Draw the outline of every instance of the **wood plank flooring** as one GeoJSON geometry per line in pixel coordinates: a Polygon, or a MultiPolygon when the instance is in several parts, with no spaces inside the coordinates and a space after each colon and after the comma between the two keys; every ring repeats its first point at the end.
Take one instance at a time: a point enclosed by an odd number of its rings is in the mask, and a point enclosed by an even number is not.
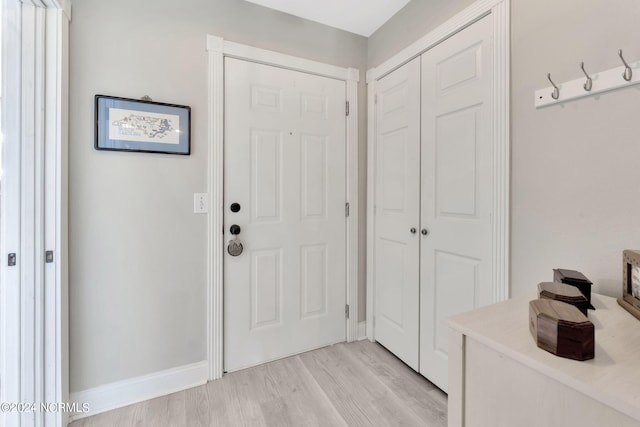
{"type": "Polygon", "coordinates": [[[412,370],[380,345],[366,341],[339,344],[225,375],[221,380],[213,381],[205,385],[75,421],[71,427],[126,426],[225,426],[417,426],[438,427],[447,425],[447,396],[423,377],[412,370]]]}

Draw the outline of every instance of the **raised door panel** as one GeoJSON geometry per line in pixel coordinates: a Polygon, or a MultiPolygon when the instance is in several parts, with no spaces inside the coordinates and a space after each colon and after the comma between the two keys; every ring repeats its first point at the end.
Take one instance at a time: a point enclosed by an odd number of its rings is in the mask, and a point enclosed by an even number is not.
{"type": "Polygon", "coordinates": [[[327,151],[329,142],[327,136],[307,135],[302,135],[301,159],[302,177],[301,189],[302,215],[302,220],[326,220],[328,191],[327,151]]]}
{"type": "Polygon", "coordinates": [[[302,318],[317,316],[322,316],[327,314],[328,301],[328,282],[327,245],[302,246],[302,255],[301,259],[302,265],[301,283],[302,291],[301,314],[302,318]]]}
{"type": "Polygon", "coordinates": [[[477,212],[478,172],[476,161],[477,147],[477,106],[467,109],[436,117],[435,170],[435,215],[439,217],[453,217],[469,219],[475,217],[477,212]]]}
{"type": "Polygon", "coordinates": [[[478,283],[481,261],[461,254],[457,254],[440,251],[434,251],[434,267],[435,281],[438,285],[435,291],[435,298],[432,311],[424,312],[424,316],[431,316],[434,327],[433,341],[423,343],[423,348],[433,352],[444,360],[448,358],[448,326],[447,319],[451,316],[460,312],[472,310],[476,305],[476,290],[478,283]]]}
{"type": "Polygon", "coordinates": [[[253,201],[252,205],[253,215],[253,222],[280,221],[282,180],[283,173],[281,156],[282,150],[282,131],[271,130],[251,129],[251,135],[252,144],[251,149],[251,177],[253,201]]]}
{"type": "Polygon", "coordinates": [[[256,112],[279,113],[283,113],[283,105],[284,91],[280,88],[266,86],[258,84],[251,84],[251,110],[256,112]]]}
{"type": "Polygon", "coordinates": [[[281,250],[263,250],[251,252],[251,296],[252,316],[251,329],[254,330],[262,327],[275,325],[279,324],[282,318],[281,312],[282,302],[281,298],[282,290],[281,259],[281,250]]]}
{"type": "Polygon", "coordinates": [[[385,325],[393,327],[402,332],[407,328],[406,321],[404,314],[406,309],[407,303],[411,304],[413,301],[406,301],[406,287],[412,285],[407,280],[405,268],[407,261],[409,260],[410,250],[405,242],[396,241],[385,239],[379,239],[377,250],[380,258],[385,260],[385,268],[379,270],[379,275],[377,278],[382,284],[394,284],[394,286],[381,286],[378,288],[379,292],[376,296],[378,301],[376,315],[379,322],[383,322],[385,325]]]}
{"type": "Polygon", "coordinates": [[[408,132],[408,128],[402,128],[380,136],[381,140],[380,143],[381,166],[379,183],[381,196],[378,205],[382,213],[387,214],[401,214],[410,215],[406,201],[413,186],[410,182],[411,178],[407,176],[407,169],[406,164],[407,160],[407,153],[409,149],[408,132]]]}

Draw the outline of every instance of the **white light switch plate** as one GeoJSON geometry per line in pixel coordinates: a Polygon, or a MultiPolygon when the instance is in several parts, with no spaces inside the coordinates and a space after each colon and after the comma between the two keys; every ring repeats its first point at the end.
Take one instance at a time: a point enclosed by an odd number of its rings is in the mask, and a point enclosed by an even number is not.
{"type": "Polygon", "coordinates": [[[202,213],[207,213],[208,211],[208,193],[194,193],[194,201],[193,212],[197,214],[202,213]]]}

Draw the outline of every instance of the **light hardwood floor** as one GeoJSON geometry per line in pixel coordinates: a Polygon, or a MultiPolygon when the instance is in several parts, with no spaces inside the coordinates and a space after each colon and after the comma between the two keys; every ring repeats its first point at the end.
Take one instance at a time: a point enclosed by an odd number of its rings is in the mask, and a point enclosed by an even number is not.
{"type": "Polygon", "coordinates": [[[447,396],[423,377],[412,370],[380,345],[366,341],[339,344],[225,375],[222,379],[201,386],[76,421],[71,427],[106,426],[354,426],[445,426],[447,422],[447,396]]]}

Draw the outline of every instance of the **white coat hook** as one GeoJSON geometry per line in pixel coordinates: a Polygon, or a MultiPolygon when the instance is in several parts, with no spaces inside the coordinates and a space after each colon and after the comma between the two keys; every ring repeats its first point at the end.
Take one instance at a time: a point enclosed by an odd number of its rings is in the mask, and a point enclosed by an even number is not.
{"type": "Polygon", "coordinates": [[[618,52],[618,54],[623,63],[625,67],[625,70],[623,74],[623,78],[627,81],[630,81],[632,77],[632,70],[631,68],[625,60],[622,53],[622,52],[621,48],[618,52]]]}
{"type": "Polygon", "coordinates": [[[591,78],[586,71],[584,67],[584,62],[581,62],[581,68],[583,72],[587,79],[587,80],[583,86],[584,90],[588,92],[591,91],[592,87],[592,83],[593,83],[591,78]]]}
{"type": "Polygon", "coordinates": [[[550,73],[548,73],[547,77],[548,79],[551,83],[554,88],[554,90],[551,95],[554,100],[557,100],[559,97],[559,89],[553,81],[552,81],[550,73]]]}

